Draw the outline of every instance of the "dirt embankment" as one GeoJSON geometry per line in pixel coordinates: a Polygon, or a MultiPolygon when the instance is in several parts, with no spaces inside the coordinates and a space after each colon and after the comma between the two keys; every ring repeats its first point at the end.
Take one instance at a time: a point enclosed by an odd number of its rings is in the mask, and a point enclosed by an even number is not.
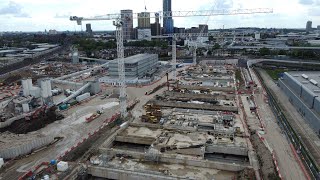
{"type": "Polygon", "coordinates": [[[0,129],[0,132],[3,132],[8,131],[12,133],[19,134],[24,134],[38,130],[55,121],[63,119],[63,116],[60,114],[56,113],[56,107],[52,107],[52,108],[45,110],[44,109],[40,111],[37,115],[32,115],[29,120],[25,118],[24,119],[18,120],[14,122],[9,126],[5,128],[0,129]]]}
{"type": "Polygon", "coordinates": [[[261,168],[260,171],[263,178],[263,179],[268,180],[276,180],[280,179],[277,174],[275,166],[273,160],[272,155],[265,145],[262,143],[258,135],[256,134],[252,134],[250,137],[250,139],[254,148],[256,151],[259,163],[261,168]]]}

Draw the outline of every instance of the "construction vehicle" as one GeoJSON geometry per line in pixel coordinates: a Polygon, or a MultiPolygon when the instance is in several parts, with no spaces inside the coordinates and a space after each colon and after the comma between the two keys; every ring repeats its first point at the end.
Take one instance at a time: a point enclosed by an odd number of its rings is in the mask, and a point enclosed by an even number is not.
{"type": "Polygon", "coordinates": [[[90,116],[91,117],[86,118],[86,122],[89,123],[94,120],[101,116],[103,113],[103,111],[98,110],[98,111],[90,116]]]}
{"type": "Polygon", "coordinates": [[[162,113],[160,107],[156,105],[151,104],[147,104],[144,106],[145,112],[146,110],[146,115],[142,115],[141,118],[142,122],[156,123],[160,123],[159,122],[162,116],[162,113]]]}

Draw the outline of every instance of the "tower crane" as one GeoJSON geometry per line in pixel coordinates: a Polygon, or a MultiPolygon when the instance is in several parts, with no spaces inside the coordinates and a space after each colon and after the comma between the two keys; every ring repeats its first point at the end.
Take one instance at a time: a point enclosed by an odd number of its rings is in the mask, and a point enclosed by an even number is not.
{"type": "MultiPolygon", "coordinates": [[[[120,89],[120,109],[121,117],[124,118],[127,116],[127,109],[126,98],[127,98],[125,77],[124,56],[123,33],[122,27],[124,19],[132,19],[130,18],[137,19],[138,17],[138,13],[122,13],[124,14],[118,13],[120,14],[109,14],[98,16],[91,17],[87,18],[75,16],[71,16],[70,19],[72,21],[76,21],[78,25],[82,25],[82,21],[92,21],[109,20],[113,20],[113,23],[116,27],[117,54],[118,58],[119,83],[120,89]]],[[[173,11],[155,12],[151,12],[151,17],[146,16],[148,15],[142,16],[140,14],[139,18],[153,18],[158,17],[162,18],[167,17],[191,17],[208,16],[231,15],[247,14],[262,13],[272,13],[274,10],[267,8],[260,8],[256,9],[247,9],[225,10],[214,10],[192,11],[173,11]]],[[[173,79],[176,80],[176,38],[182,36],[173,34],[172,51],[172,55],[173,75],[173,79]]]]}

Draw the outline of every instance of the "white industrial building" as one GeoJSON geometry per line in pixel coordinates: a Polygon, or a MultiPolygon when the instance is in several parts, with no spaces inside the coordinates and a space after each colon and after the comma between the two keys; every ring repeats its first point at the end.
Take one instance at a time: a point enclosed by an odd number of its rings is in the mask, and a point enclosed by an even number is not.
{"type": "MultiPolygon", "coordinates": [[[[156,69],[156,68],[158,64],[158,55],[156,54],[136,54],[138,55],[131,56],[124,59],[125,65],[125,73],[126,77],[135,78],[141,78],[145,76],[149,72],[151,72],[156,69]]],[[[119,76],[118,69],[118,59],[109,62],[109,75],[114,77],[118,77],[119,76]]]]}
{"type": "Polygon", "coordinates": [[[320,80],[320,72],[311,71],[307,72],[294,72],[284,73],[284,77],[279,80],[279,84],[281,88],[285,93],[288,97],[290,102],[294,105],[297,110],[310,126],[314,129],[316,133],[320,133],[320,84],[319,86],[320,80]]]}
{"type": "MultiPolygon", "coordinates": [[[[146,82],[151,80],[148,79],[143,79],[145,76],[153,74],[157,69],[158,64],[159,66],[158,55],[156,54],[138,54],[124,59],[125,63],[125,69],[126,83],[129,84],[135,84],[140,82],[141,81],[146,82]]],[[[119,75],[118,70],[118,59],[109,62],[109,76],[100,78],[99,81],[104,83],[111,84],[117,84],[119,75]]]]}

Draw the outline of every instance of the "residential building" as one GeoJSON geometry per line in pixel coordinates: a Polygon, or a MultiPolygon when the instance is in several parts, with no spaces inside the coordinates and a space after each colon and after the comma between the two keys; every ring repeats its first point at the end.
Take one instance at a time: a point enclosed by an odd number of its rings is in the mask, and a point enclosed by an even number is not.
{"type": "Polygon", "coordinates": [[[204,24],[199,24],[199,29],[201,33],[208,33],[208,29],[209,31],[208,26],[209,25],[204,24]]]}
{"type": "Polygon", "coordinates": [[[157,36],[161,35],[161,25],[159,23],[155,22],[156,23],[151,24],[151,35],[153,36],[157,36]]]}
{"type": "Polygon", "coordinates": [[[133,11],[131,10],[121,10],[121,17],[123,24],[123,39],[126,40],[132,39],[133,35],[133,11]]]}
{"type": "Polygon", "coordinates": [[[138,28],[141,29],[147,28],[149,29],[151,28],[150,21],[150,13],[148,12],[140,12],[142,13],[138,13],[138,28]]]}
{"type": "Polygon", "coordinates": [[[308,32],[312,31],[312,21],[307,21],[306,28],[307,33],[308,32]]]}
{"type": "Polygon", "coordinates": [[[93,30],[92,32],[91,24],[89,23],[87,24],[86,25],[86,32],[90,34],[92,34],[93,30]]]}

